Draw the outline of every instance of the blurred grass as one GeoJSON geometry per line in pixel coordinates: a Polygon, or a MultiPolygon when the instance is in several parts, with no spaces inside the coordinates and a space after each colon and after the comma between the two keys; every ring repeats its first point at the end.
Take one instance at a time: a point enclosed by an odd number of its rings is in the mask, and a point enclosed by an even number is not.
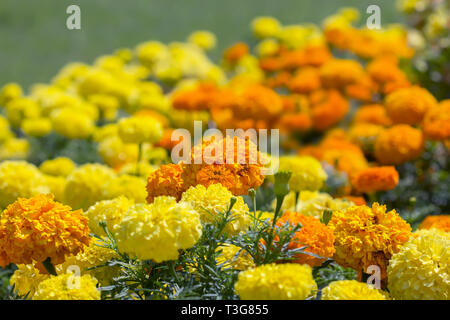
{"type": "Polygon", "coordinates": [[[111,52],[120,47],[133,47],[140,42],[153,39],[165,42],[184,40],[192,30],[206,29],[215,33],[219,40],[217,49],[211,55],[217,58],[222,50],[236,41],[249,39],[250,35],[249,24],[252,18],[261,15],[271,15],[276,17],[284,24],[311,22],[319,23],[327,16],[335,12],[341,7],[352,6],[360,9],[363,19],[367,16],[366,9],[369,4],[380,5],[383,24],[401,21],[400,13],[396,12],[394,0],[236,0],[110,0],[0,0],[0,86],[7,82],[16,81],[26,87],[37,82],[48,82],[64,64],[75,61],[92,62],[97,56],[111,52]],[[78,4],[81,9],[82,30],[66,30],[66,8],[71,4],[78,4]]]}

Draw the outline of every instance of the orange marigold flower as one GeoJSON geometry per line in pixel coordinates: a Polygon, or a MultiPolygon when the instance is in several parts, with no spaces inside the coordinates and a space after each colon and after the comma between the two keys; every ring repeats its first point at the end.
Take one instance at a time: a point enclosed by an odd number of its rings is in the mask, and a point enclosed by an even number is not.
{"type": "Polygon", "coordinates": [[[355,99],[365,102],[369,102],[373,101],[374,94],[377,92],[378,86],[369,76],[365,75],[360,78],[358,82],[346,86],[345,91],[348,96],[355,99]]]}
{"type": "Polygon", "coordinates": [[[242,57],[248,54],[249,52],[249,48],[247,44],[243,42],[238,42],[232,46],[227,49],[226,50],[224,54],[224,59],[230,62],[236,62],[242,57]]]}
{"type": "Polygon", "coordinates": [[[385,191],[390,190],[396,187],[398,183],[399,175],[395,167],[391,166],[386,166],[382,167],[374,167],[365,169],[360,171],[353,176],[352,177],[352,184],[358,192],[371,193],[377,191],[385,191]]]}
{"type": "Polygon", "coordinates": [[[85,245],[89,244],[89,234],[88,219],[83,215],[82,210],[71,211],[69,206],[53,201],[54,196],[41,194],[30,198],[19,198],[5,209],[0,217],[0,266],[4,267],[10,263],[19,264],[28,264],[44,262],[49,257],[54,265],[63,263],[67,255],[74,255],[83,250],[85,245]]]}
{"type": "Polygon", "coordinates": [[[424,118],[423,125],[423,130],[426,137],[430,139],[435,140],[441,141],[446,140],[450,138],[450,99],[446,99],[448,100],[441,101],[439,105],[432,107],[426,114],[424,118]]]}
{"type": "Polygon", "coordinates": [[[364,76],[364,71],[362,67],[358,62],[353,60],[339,59],[332,59],[321,66],[320,71],[320,78],[322,83],[324,87],[329,88],[342,88],[348,85],[356,83],[364,76]]]}
{"type": "Polygon", "coordinates": [[[362,272],[367,272],[367,268],[372,265],[380,266],[381,272],[381,278],[385,280],[388,262],[394,253],[398,252],[403,244],[408,240],[411,234],[411,226],[399,216],[395,210],[386,212],[386,207],[377,203],[373,203],[371,208],[367,206],[354,206],[338,211],[334,211],[328,226],[333,230],[335,238],[335,251],[334,258],[336,262],[345,267],[350,267],[357,271],[361,276],[362,272]]]}
{"type": "Polygon", "coordinates": [[[285,114],[281,116],[277,126],[279,127],[281,131],[295,132],[299,132],[306,131],[310,129],[312,125],[312,123],[311,119],[309,115],[305,113],[297,113],[295,114],[285,114]]]}
{"type": "Polygon", "coordinates": [[[373,148],[378,136],[386,129],[382,126],[368,123],[356,123],[349,128],[348,133],[348,137],[350,141],[360,146],[364,152],[369,153],[373,153],[373,148]]]}
{"type": "Polygon", "coordinates": [[[450,232],[450,215],[430,215],[425,218],[422,222],[419,227],[419,229],[430,229],[435,228],[441,230],[445,232],[450,232]]]}
{"type": "Polygon", "coordinates": [[[183,192],[187,189],[181,177],[183,169],[181,165],[173,164],[169,164],[167,165],[163,165],[157,170],[153,172],[148,176],[146,189],[148,195],[146,199],[148,203],[152,203],[155,197],[162,196],[172,196],[179,200],[183,192]]]}
{"type": "Polygon", "coordinates": [[[174,93],[172,97],[172,104],[175,109],[192,110],[208,110],[214,106],[216,98],[219,93],[219,89],[213,84],[209,83],[202,83],[193,89],[187,90],[182,90],[174,93]]]}
{"type": "Polygon", "coordinates": [[[301,264],[307,264],[313,267],[316,266],[320,266],[327,258],[331,258],[335,252],[333,231],[324,224],[320,222],[317,218],[310,216],[306,216],[300,213],[286,211],[283,215],[277,222],[278,226],[285,224],[288,220],[290,224],[295,224],[301,223],[301,229],[295,233],[295,235],[289,246],[290,249],[299,248],[306,246],[308,247],[304,249],[305,252],[309,252],[323,257],[323,260],[310,255],[301,253],[297,254],[293,262],[301,264]]]}
{"type": "Polygon", "coordinates": [[[382,164],[386,164],[397,165],[417,158],[424,152],[424,138],[421,130],[412,127],[408,125],[400,124],[402,125],[396,125],[384,131],[379,135],[375,144],[375,156],[378,162],[382,164]]]}
{"type": "Polygon", "coordinates": [[[347,196],[339,197],[339,199],[342,199],[347,200],[353,202],[356,206],[366,205],[366,199],[365,201],[364,197],[359,196],[345,195],[347,196]]]}
{"type": "Polygon", "coordinates": [[[324,91],[320,90],[315,92],[310,96],[310,100],[312,108],[311,115],[313,123],[313,127],[319,131],[323,131],[327,129],[336,124],[345,117],[349,109],[349,104],[347,100],[336,90],[324,91]]]}
{"type": "Polygon", "coordinates": [[[369,123],[384,126],[388,126],[392,124],[392,121],[387,114],[385,107],[381,105],[377,104],[373,104],[371,105],[366,105],[359,108],[355,113],[353,121],[356,123],[369,123]]]}
{"type": "Polygon", "coordinates": [[[416,86],[408,88],[403,88],[395,91],[388,95],[385,100],[386,109],[389,116],[393,121],[394,123],[411,124],[409,125],[419,124],[428,110],[437,104],[436,99],[426,89],[416,86]]]}
{"type": "Polygon", "coordinates": [[[226,136],[228,137],[216,140],[214,136],[205,140],[200,144],[193,147],[191,153],[191,164],[183,164],[183,171],[181,177],[184,183],[186,189],[190,186],[195,186],[200,183],[206,187],[219,183],[223,185],[235,195],[241,195],[248,194],[248,189],[260,187],[264,180],[264,176],[261,174],[263,157],[257,150],[257,146],[248,139],[226,136]],[[196,159],[201,159],[201,163],[196,165],[196,159]]]}
{"type": "Polygon", "coordinates": [[[366,68],[368,74],[373,80],[382,85],[389,83],[397,82],[402,81],[407,81],[407,78],[403,71],[398,67],[398,60],[395,56],[390,55],[386,56],[380,56],[369,62],[366,68]]]}
{"type": "Polygon", "coordinates": [[[299,93],[307,93],[311,92],[320,88],[321,86],[320,78],[318,69],[312,67],[308,67],[299,70],[292,79],[288,82],[288,87],[292,92],[299,93]]]}

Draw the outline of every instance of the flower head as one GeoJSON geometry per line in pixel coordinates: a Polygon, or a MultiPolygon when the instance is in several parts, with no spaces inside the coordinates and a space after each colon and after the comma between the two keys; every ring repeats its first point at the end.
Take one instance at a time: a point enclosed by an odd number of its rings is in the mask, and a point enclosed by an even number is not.
{"type": "MultiPolygon", "coordinates": [[[[211,223],[215,221],[217,215],[228,211],[233,195],[229,190],[220,184],[213,184],[206,188],[202,185],[198,185],[190,188],[182,194],[181,201],[189,203],[200,215],[200,219],[205,223],[211,223]]],[[[247,229],[251,221],[248,207],[244,202],[242,197],[236,197],[236,201],[233,206],[230,212],[230,216],[231,220],[225,228],[225,231],[231,234],[236,234],[247,229]]]]}
{"type": "Polygon", "coordinates": [[[43,274],[36,268],[31,264],[21,264],[17,265],[17,269],[18,268],[10,278],[10,283],[18,293],[20,296],[24,296],[28,294],[28,298],[33,296],[39,284],[50,277],[48,274],[43,274]]]}
{"type": "Polygon", "coordinates": [[[322,294],[321,299],[324,300],[387,300],[388,298],[387,294],[382,291],[371,286],[365,283],[354,280],[341,280],[331,282],[328,286],[322,289],[322,294]]]}
{"type": "Polygon", "coordinates": [[[391,190],[397,186],[399,178],[399,175],[395,167],[391,166],[386,166],[384,167],[375,167],[364,169],[356,173],[352,178],[352,183],[356,190],[362,192],[369,193],[382,190],[383,191],[391,190]]]}
{"type": "Polygon", "coordinates": [[[152,260],[159,262],[170,260],[176,260],[179,254],[178,250],[190,248],[195,245],[202,233],[202,229],[199,214],[186,202],[177,203],[175,198],[162,196],[154,199],[153,204],[137,204],[130,207],[123,217],[116,235],[118,247],[120,252],[126,253],[137,256],[141,260],[152,260]]]}
{"type": "Polygon", "coordinates": [[[118,123],[118,133],[121,139],[126,143],[140,143],[147,142],[156,143],[162,138],[163,130],[161,123],[154,118],[150,117],[130,117],[121,119],[118,123]]]}
{"type": "Polygon", "coordinates": [[[76,279],[77,276],[71,273],[53,276],[43,281],[39,284],[33,297],[33,300],[100,300],[100,292],[97,288],[97,280],[89,275],[84,275],[76,279]]]}
{"type": "Polygon", "coordinates": [[[247,270],[255,266],[254,261],[250,254],[242,248],[231,244],[225,244],[218,247],[216,251],[218,254],[216,258],[217,264],[223,264],[222,268],[231,268],[237,270],[247,270]]]}
{"type": "Polygon", "coordinates": [[[59,158],[50,159],[43,162],[42,163],[39,167],[40,170],[44,173],[48,175],[65,177],[69,175],[75,168],[75,164],[70,158],[64,157],[57,157],[59,158]]]}
{"type": "Polygon", "coordinates": [[[286,156],[284,157],[280,157],[279,170],[286,171],[291,171],[292,175],[289,181],[290,190],[298,192],[305,190],[316,191],[320,189],[327,178],[327,174],[323,169],[319,161],[312,157],[306,156],[286,156]]]}
{"type": "Polygon", "coordinates": [[[413,237],[401,248],[399,252],[393,255],[389,263],[388,272],[388,288],[392,297],[396,299],[415,300],[450,300],[450,281],[449,277],[450,269],[450,252],[448,249],[450,246],[450,234],[436,229],[430,230],[422,230],[415,232],[413,237]]]}
{"type": "Polygon", "coordinates": [[[403,244],[409,239],[411,232],[411,226],[406,222],[393,210],[386,212],[386,207],[375,202],[371,208],[366,206],[353,206],[343,210],[333,212],[332,217],[328,225],[333,231],[335,236],[335,247],[336,251],[334,258],[341,266],[353,268],[359,273],[366,271],[369,266],[376,265],[380,267],[382,279],[386,278],[386,270],[388,262],[394,253],[398,252],[403,244]]]}
{"type": "Polygon", "coordinates": [[[450,99],[448,99],[443,101],[439,104],[435,106],[430,108],[428,112],[425,115],[423,123],[423,128],[425,136],[430,139],[440,141],[445,140],[450,138],[450,99]]]}
{"type": "Polygon", "coordinates": [[[153,172],[148,176],[147,181],[146,190],[147,188],[147,202],[152,203],[156,197],[161,196],[171,196],[179,200],[182,194],[186,188],[183,180],[181,176],[183,169],[181,165],[173,164],[169,164],[167,165],[163,165],[157,170],[153,172]]]}
{"type": "Polygon", "coordinates": [[[450,232],[450,215],[430,215],[425,218],[422,222],[419,227],[421,229],[430,229],[435,228],[445,232],[450,232]]]}
{"type": "Polygon", "coordinates": [[[21,264],[30,264],[34,262],[42,262],[50,257],[53,264],[62,263],[67,255],[79,253],[89,242],[89,231],[87,218],[83,216],[81,210],[72,212],[70,207],[54,201],[52,195],[39,195],[28,199],[20,198],[3,211],[0,221],[0,266],[4,266],[10,263],[21,264]]]}
{"type": "Polygon", "coordinates": [[[235,285],[235,290],[243,300],[303,300],[316,296],[317,285],[312,276],[312,270],[310,266],[291,263],[285,264],[270,264],[262,265],[252,269],[239,273],[238,280],[235,285]]]}

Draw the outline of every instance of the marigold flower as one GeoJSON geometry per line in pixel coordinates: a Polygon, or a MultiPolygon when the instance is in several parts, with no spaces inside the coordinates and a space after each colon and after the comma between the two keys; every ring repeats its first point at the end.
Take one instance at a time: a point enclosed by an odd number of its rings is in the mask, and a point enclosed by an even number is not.
{"type": "Polygon", "coordinates": [[[183,169],[182,165],[172,164],[163,165],[157,170],[153,172],[148,176],[147,181],[146,189],[148,194],[146,199],[148,203],[152,203],[155,197],[162,196],[174,196],[178,201],[181,197],[181,194],[186,190],[186,186],[181,176],[183,169]]]}
{"type": "Polygon", "coordinates": [[[450,99],[448,99],[443,101],[438,105],[430,108],[428,112],[425,115],[423,123],[423,130],[426,137],[433,140],[442,141],[450,138],[450,99]]]}
{"type": "Polygon", "coordinates": [[[248,45],[242,42],[238,42],[232,46],[227,49],[224,54],[224,59],[232,63],[234,63],[247,54],[248,54],[249,50],[248,45]]]}
{"type": "Polygon", "coordinates": [[[46,135],[49,134],[52,129],[52,125],[50,120],[47,118],[38,118],[34,119],[24,119],[21,124],[21,127],[24,133],[29,136],[37,137],[41,137],[46,135]]]}
{"type": "Polygon", "coordinates": [[[25,159],[28,157],[30,149],[30,144],[27,139],[23,138],[10,138],[1,145],[0,152],[0,160],[20,160],[25,159]]]}
{"type": "Polygon", "coordinates": [[[284,225],[288,220],[290,224],[297,225],[298,223],[301,225],[301,229],[295,233],[293,239],[289,245],[290,249],[305,247],[304,251],[312,253],[323,257],[323,260],[310,255],[301,253],[297,254],[293,262],[301,264],[307,264],[312,267],[321,265],[327,258],[331,258],[335,252],[334,245],[334,239],[333,231],[317,219],[311,216],[307,216],[300,213],[287,211],[283,215],[277,222],[278,226],[284,225]]]}
{"type": "Polygon", "coordinates": [[[393,92],[386,97],[385,102],[387,113],[394,123],[400,123],[413,125],[418,124],[421,122],[426,112],[431,108],[437,104],[436,99],[425,89],[415,86],[413,87],[400,89],[393,92]]]}
{"type": "Polygon", "coordinates": [[[89,275],[84,275],[75,280],[76,275],[71,273],[51,277],[43,281],[39,284],[33,297],[33,300],[100,300],[100,292],[97,288],[97,280],[89,275]],[[72,284],[71,288],[68,284],[72,284]]]}
{"type": "Polygon", "coordinates": [[[386,109],[383,105],[374,104],[370,105],[366,105],[359,108],[355,113],[353,120],[356,123],[369,123],[384,126],[388,126],[392,124],[392,121],[387,114],[386,109]]]}
{"type": "Polygon", "coordinates": [[[374,145],[379,134],[385,130],[383,126],[367,123],[356,123],[349,128],[348,133],[348,137],[350,141],[358,145],[365,151],[368,153],[372,153],[374,145]]]}
{"type": "MultiPolygon", "coordinates": [[[[215,184],[211,185],[206,188],[202,185],[198,185],[190,188],[182,194],[181,201],[187,202],[198,212],[203,223],[213,223],[218,214],[227,212],[230,206],[231,199],[233,195],[229,190],[220,184],[215,184]]],[[[250,224],[251,220],[248,207],[244,202],[242,197],[236,197],[236,201],[230,212],[231,221],[227,225],[224,230],[233,235],[246,230],[250,224]]]]}
{"type": "Polygon", "coordinates": [[[365,206],[353,206],[346,209],[333,212],[332,217],[328,225],[333,231],[335,236],[335,246],[336,252],[334,256],[335,261],[343,266],[352,268],[360,274],[366,271],[369,266],[376,265],[380,267],[382,280],[386,278],[386,270],[388,262],[392,255],[400,250],[401,246],[408,240],[411,234],[411,226],[406,222],[393,210],[386,212],[386,207],[375,202],[372,204],[372,208],[365,206]]]}
{"type": "Polygon", "coordinates": [[[85,213],[89,220],[89,227],[92,233],[101,236],[106,236],[103,229],[100,225],[101,222],[105,222],[108,230],[114,234],[118,230],[120,222],[121,222],[127,210],[133,205],[134,205],[134,201],[123,196],[118,197],[110,200],[104,200],[97,202],[88,209],[85,213]]]}
{"type": "Polygon", "coordinates": [[[297,93],[308,93],[318,89],[321,87],[319,72],[316,68],[311,67],[307,67],[299,70],[293,78],[289,81],[288,86],[291,91],[297,93]]]}
{"type": "Polygon", "coordinates": [[[349,109],[349,103],[339,92],[335,90],[331,90],[327,91],[319,90],[311,94],[310,98],[311,108],[311,116],[314,128],[320,131],[323,131],[338,123],[347,113],[349,109]]]}
{"type": "Polygon", "coordinates": [[[252,269],[240,272],[235,286],[235,290],[239,295],[242,300],[304,300],[316,296],[317,285],[312,276],[312,270],[310,266],[291,263],[286,264],[270,264],[262,265],[252,269]]]}
{"type": "Polygon", "coordinates": [[[163,129],[161,123],[154,118],[146,117],[130,117],[121,119],[118,123],[118,133],[121,139],[126,143],[135,143],[137,144],[145,142],[149,142],[154,143],[158,142],[161,138],[163,133],[163,129]]]}
{"type": "Polygon", "coordinates": [[[202,229],[200,221],[199,213],[192,208],[188,203],[184,202],[177,203],[174,197],[168,197],[162,196],[154,199],[153,204],[137,204],[130,207],[123,217],[116,235],[118,247],[121,252],[133,255],[142,260],[153,260],[158,263],[170,260],[176,260],[179,254],[178,250],[191,248],[199,239],[202,233],[202,229]]]}
{"type": "Polygon", "coordinates": [[[435,228],[445,232],[450,232],[450,215],[430,215],[425,218],[422,222],[419,227],[421,229],[430,229],[435,228]]]}
{"type": "Polygon", "coordinates": [[[393,299],[408,300],[450,300],[450,285],[449,272],[450,252],[448,249],[450,246],[450,234],[436,229],[430,230],[421,230],[414,233],[415,237],[411,237],[409,241],[402,246],[399,252],[393,255],[389,263],[388,272],[388,288],[393,299]]]}
{"type": "Polygon", "coordinates": [[[105,264],[109,261],[120,256],[114,250],[104,247],[102,242],[98,239],[94,238],[90,241],[90,245],[86,247],[83,252],[79,252],[78,254],[67,257],[64,263],[55,267],[58,274],[62,274],[70,272],[72,267],[77,265],[80,269],[82,275],[87,274],[98,280],[100,286],[107,286],[112,282],[113,278],[119,275],[120,268],[116,266],[106,266],[105,264]]]}
{"type": "Polygon", "coordinates": [[[9,83],[5,85],[0,89],[0,106],[4,106],[10,101],[21,97],[23,93],[21,88],[18,84],[14,83],[9,83]]]}
{"type": "Polygon", "coordinates": [[[5,107],[6,113],[7,118],[11,126],[17,128],[21,126],[21,122],[26,119],[32,119],[39,118],[41,113],[41,109],[37,102],[33,99],[26,97],[22,97],[24,98],[19,98],[9,101],[5,107]]]}
{"type": "Polygon", "coordinates": [[[116,178],[114,171],[108,167],[100,164],[85,164],[74,170],[67,178],[67,182],[65,192],[65,202],[74,208],[82,208],[85,210],[98,201],[110,198],[104,186],[116,178]]]}
{"type": "Polygon", "coordinates": [[[254,261],[250,254],[242,248],[231,244],[225,244],[220,246],[216,250],[217,254],[216,259],[217,264],[222,264],[222,269],[230,268],[243,271],[255,267],[254,261]]]}
{"type": "Polygon", "coordinates": [[[408,125],[396,125],[380,133],[375,144],[375,156],[378,162],[382,164],[390,164],[397,165],[417,158],[424,152],[424,138],[421,130],[412,127],[408,125]]]}
{"type": "Polygon", "coordinates": [[[322,289],[321,300],[389,300],[388,294],[365,283],[354,280],[341,280],[331,282],[328,286],[322,289]]]}
{"type": "Polygon", "coordinates": [[[43,274],[36,268],[31,264],[20,264],[16,266],[18,268],[10,278],[10,283],[14,288],[20,296],[24,296],[28,294],[27,298],[33,297],[34,294],[39,284],[50,277],[48,274],[43,274]]]}
{"type": "Polygon", "coordinates": [[[255,36],[259,38],[265,38],[274,37],[278,34],[281,29],[281,26],[278,20],[272,17],[264,16],[262,17],[258,17],[256,18],[251,22],[252,30],[255,36]]]}
{"type": "Polygon", "coordinates": [[[53,195],[39,195],[28,199],[20,198],[3,211],[0,221],[0,266],[5,266],[10,263],[21,264],[30,264],[34,262],[42,262],[49,258],[53,264],[62,263],[67,255],[79,253],[89,242],[89,231],[87,218],[83,216],[81,210],[72,212],[70,207],[57,202],[53,201],[53,195]]]}
{"type": "Polygon", "coordinates": [[[146,188],[146,182],[145,178],[138,176],[126,174],[122,174],[105,185],[105,191],[107,195],[107,198],[113,198],[118,197],[122,195],[126,197],[135,201],[135,203],[145,203],[147,195],[146,188]]]}
{"type": "Polygon", "coordinates": [[[50,115],[50,117],[54,131],[63,136],[70,139],[81,139],[89,137],[93,133],[95,128],[95,124],[93,120],[90,116],[75,109],[69,108],[61,108],[53,111],[50,115]]]}
{"type": "Polygon", "coordinates": [[[58,157],[56,158],[47,160],[41,163],[39,167],[40,171],[48,175],[65,177],[69,175],[75,168],[75,164],[70,158],[64,157],[58,157]]]}
{"type": "Polygon", "coordinates": [[[216,45],[217,40],[216,39],[215,35],[211,32],[207,31],[196,31],[192,33],[188,36],[188,41],[207,51],[213,49],[216,45]]]}
{"type": "Polygon", "coordinates": [[[44,175],[32,164],[22,161],[5,161],[0,164],[0,208],[5,208],[10,204],[14,202],[17,198],[22,197],[26,198],[37,195],[41,193],[47,193],[51,192],[45,181],[44,175]]]}
{"type": "Polygon", "coordinates": [[[323,169],[319,161],[312,157],[304,156],[285,156],[279,158],[279,170],[284,171],[291,171],[292,175],[289,184],[290,190],[298,192],[305,190],[315,191],[320,189],[327,178],[327,174],[323,169]]]}
{"type": "Polygon", "coordinates": [[[324,87],[331,88],[341,88],[351,84],[355,83],[364,76],[364,71],[362,67],[358,62],[353,60],[337,59],[332,59],[321,66],[320,71],[320,78],[322,83],[324,87]]]}
{"type": "Polygon", "coordinates": [[[352,184],[356,190],[360,191],[358,192],[370,193],[378,191],[385,191],[390,190],[396,187],[398,183],[399,175],[395,167],[391,166],[387,166],[383,167],[374,167],[365,169],[358,172],[352,177],[352,184]]]}

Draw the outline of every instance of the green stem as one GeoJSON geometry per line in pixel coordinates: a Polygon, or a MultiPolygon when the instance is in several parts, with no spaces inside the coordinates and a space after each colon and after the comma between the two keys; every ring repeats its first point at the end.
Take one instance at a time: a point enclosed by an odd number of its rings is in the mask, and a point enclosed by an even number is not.
{"type": "Polygon", "coordinates": [[[49,274],[56,276],[57,274],[55,268],[51,262],[51,258],[49,257],[44,261],[42,263],[43,265],[49,274]]]}
{"type": "Polygon", "coordinates": [[[295,211],[297,211],[297,208],[299,196],[300,192],[296,191],[298,192],[295,192],[295,211]]]}

